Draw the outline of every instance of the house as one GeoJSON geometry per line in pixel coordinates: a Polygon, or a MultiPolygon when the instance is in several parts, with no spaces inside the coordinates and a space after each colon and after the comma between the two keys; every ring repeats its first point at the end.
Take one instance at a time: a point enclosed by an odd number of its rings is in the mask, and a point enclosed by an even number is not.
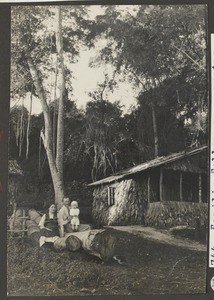
{"type": "Polygon", "coordinates": [[[111,176],[89,184],[89,186],[94,187],[92,210],[93,218],[95,223],[100,226],[105,225],[126,225],[141,224],[151,226],[156,226],[162,228],[168,228],[173,226],[182,225],[194,226],[196,219],[200,218],[200,221],[206,223],[207,217],[207,197],[208,186],[207,182],[208,176],[208,158],[207,145],[195,148],[191,148],[183,151],[154,159],[119,172],[111,176]]]}

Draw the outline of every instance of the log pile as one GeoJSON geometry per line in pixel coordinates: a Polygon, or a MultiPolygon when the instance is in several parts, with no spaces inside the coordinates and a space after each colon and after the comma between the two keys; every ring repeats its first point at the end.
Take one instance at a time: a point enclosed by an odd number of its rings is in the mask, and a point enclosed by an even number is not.
{"type": "Polygon", "coordinates": [[[26,221],[27,231],[27,236],[29,237],[33,244],[38,245],[39,245],[39,240],[41,236],[40,231],[40,229],[38,225],[32,220],[28,220],[26,221]]]}
{"type": "Polygon", "coordinates": [[[17,210],[15,205],[13,213],[9,220],[8,219],[9,231],[10,231],[12,236],[23,236],[26,230],[25,225],[26,218],[25,211],[25,210],[20,208],[18,209],[17,210]]]}
{"type": "Polygon", "coordinates": [[[34,209],[30,209],[29,211],[28,209],[28,215],[30,219],[31,220],[33,221],[38,225],[41,219],[41,215],[34,209]]]}
{"type": "MultiPolygon", "coordinates": [[[[115,235],[111,231],[111,229],[104,230],[87,230],[82,232],[66,233],[65,237],[60,237],[46,238],[46,241],[53,242],[53,248],[57,251],[61,251],[65,250],[75,252],[73,251],[78,251],[81,247],[90,254],[98,257],[104,261],[108,261],[114,255],[116,239],[115,235]]],[[[35,209],[29,209],[28,214],[29,220],[26,220],[27,234],[28,238],[32,241],[33,245],[38,246],[40,245],[40,240],[41,234],[39,224],[41,216],[35,209]]],[[[23,224],[17,217],[22,216],[23,211],[18,209],[11,220],[11,224],[15,224],[16,228],[22,228],[23,224]]]]}

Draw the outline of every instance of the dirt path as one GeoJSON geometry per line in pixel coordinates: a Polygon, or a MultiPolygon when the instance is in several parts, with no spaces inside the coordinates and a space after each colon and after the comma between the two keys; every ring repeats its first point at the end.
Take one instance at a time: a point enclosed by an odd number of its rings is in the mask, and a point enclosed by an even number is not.
{"type": "Polygon", "coordinates": [[[184,248],[191,250],[198,251],[206,252],[208,250],[207,249],[206,245],[200,243],[195,241],[189,240],[191,239],[185,238],[175,237],[171,235],[165,230],[159,230],[151,227],[147,227],[140,225],[133,225],[131,226],[106,226],[106,228],[112,228],[116,230],[123,231],[137,235],[141,236],[146,239],[160,242],[160,243],[172,245],[184,248]]]}

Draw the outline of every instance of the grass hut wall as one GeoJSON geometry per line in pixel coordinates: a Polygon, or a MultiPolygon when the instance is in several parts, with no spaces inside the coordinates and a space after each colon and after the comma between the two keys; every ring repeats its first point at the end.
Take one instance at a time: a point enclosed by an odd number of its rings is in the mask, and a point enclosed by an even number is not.
{"type": "Polygon", "coordinates": [[[203,146],[194,149],[190,149],[152,160],[98,181],[88,185],[94,187],[94,199],[92,209],[93,219],[97,225],[129,225],[140,224],[162,228],[167,228],[179,225],[195,226],[195,222],[199,220],[203,225],[207,223],[207,211],[208,207],[207,200],[207,191],[208,187],[207,180],[208,175],[207,170],[207,146],[203,146]]]}

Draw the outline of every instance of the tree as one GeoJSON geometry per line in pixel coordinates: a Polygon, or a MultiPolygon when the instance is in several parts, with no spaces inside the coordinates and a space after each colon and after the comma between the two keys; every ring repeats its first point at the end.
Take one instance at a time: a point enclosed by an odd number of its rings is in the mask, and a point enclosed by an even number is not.
{"type": "Polygon", "coordinates": [[[104,99],[104,91],[107,85],[106,80],[104,83],[99,85],[98,89],[89,95],[93,98],[93,101],[87,103],[86,110],[86,151],[92,158],[93,163],[91,175],[93,181],[104,177],[114,172],[118,169],[118,165],[116,151],[117,146],[122,139],[120,132],[121,116],[122,112],[119,103],[111,103],[104,99]]]}
{"type": "MultiPolygon", "coordinates": [[[[45,128],[41,132],[41,136],[46,152],[48,160],[54,188],[55,194],[55,199],[56,203],[60,206],[62,202],[64,196],[63,181],[63,140],[64,136],[63,115],[63,108],[64,110],[63,101],[64,91],[65,87],[64,78],[63,54],[62,50],[63,44],[62,45],[61,12],[61,8],[59,5],[56,9],[56,45],[58,60],[58,68],[60,79],[60,84],[59,91],[60,89],[59,104],[58,122],[57,141],[57,153],[55,158],[53,154],[53,149],[52,136],[53,138],[52,126],[49,109],[47,102],[46,96],[44,90],[43,84],[39,75],[39,73],[29,51],[27,49],[25,54],[30,73],[32,77],[33,82],[39,97],[42,107],[44,116],[45,128]]],[[[26,48],[27,46],[27,41],[24,35],[23,38],[26,48]]]]}
{"type": "MultiPolygon", "coordinates": [[[[42,60],[42,54],[37,52],[39,47],[41,51],[41,37],[38,38],[38,31],[44,28],[41,19],[42,14],[41,9],[42,8],[36,7],[31,8],[28,7],[24,8],[15,8],[15,20],[20,22],[19,27],[19,35],[22,52],[19,55],[19,60],[15,59],[19,66],[21,65],[25,76],[34,86],[34,92],[39,99],[42,106],[44,117],[44,127],[41,133],[42,140],[47,154],[49,165],[54,187],[56,203],[60,206],[64,195],[63,184],[63,172],[62,168],[63,160],[63,113],[62,115],[63,107],[64,81],[63,56],[62,50],[61,7],[55,7],[56,23],[56,29],[55,33],[56,45],[56,49],[58,60],[58,69],[60,78],[58,87],[60,92],[59,97],[59,109],[60,113],[58,117],[58,132],[57,155],[56,159],[53,154],[52,133],[52,123],[48,103],[47,95],[44,88],[44,79],[39,68],[39,64],[42,60]],[[39,55],[36,58],[35,53],[39,55]]],[[[50,15],[50,11],[46,8],[44,12],[50,15]]],[[[42,49],[42,53],[44,53],[46,49],[42,49]]],[[[28,86],[28,82],[24,84],[28,86]]],[[[14,39],[17,38],[13,36],[14,39]]]]}
{"type": "Polygon", "coordinates": [[[31,121],[32,105],[32,99],[33,93],[32,95],[32,91],[31,89],[30,104],[30,108],[28,116],[27,130],[26,133],[26,159],[28,159],[29,151],[29,138],[31,125],[31,121]]]}
{"type": "Polygon", "coordinates": [[[10,116],[10,135],[14,135],[15,136],[16,150],[14,149],[15,152],[17,152],[17,156],[20,158],[21,157],[23,153],[22,148],[25,137],[27,126],[28,115],[29,116],[27,109],[23,106],[23,102],[22,105],[16,106],[15,106],[11,109],[10,116]]]}
{"type": "MultiPolygon", "coordinates": [[[[135,6],[135,12],[128,9],[121,11],[118,6],[108,6],[105,11],[105,14],[97,17],[95,24],[94,38],[107,36],[107,45],[102,48],[99,55],[99,63],[103,62],[112,64],[118,73],[122,73],[130,78],[137,85],[141,86],[141,94],[148,92],[150,96],[145,106],[148,106],[152,122],[150,124],[153,131],[153,156],[158,156],[162,152],[157,119],[158,111],[165,107],[173,107],[175,101],[170,102],[170,97],[166,102],[165,95],[165,90],[169,88],[166,82],[170,79],[176,81],[176,77],[184,76],[186,83],[183,88],[188,91],[188,96],[181,100],[176,106],[178,108],[177,117],[185,110],[189,109],[189,116],[195,118],[190,103],[197,109],[201,100],[195,95],[202,95],[206,89],[206,41],[205,16],[205,6],[164,6],[142,5],[140,6],[135,6]]],[[[207,106],[207,95],[205,95],[203,104],[207,106]]],[[[185,117],[179,118],[186,122],[187,113],[185,117]]],[[[140,97],[140,101],[144,101],[144,97],[140,97]]],[[[181,98],[178,94],[177,101],[181,98]]],[[[175,94],[176,90],[172,92],[175,94]]]]}
{"type": "Polygon", "coordinates": [[[44,118],[44,125],[41,131],[41,136],[47,156],[55,193],[55,201],[60,206],[64,195],[63,178],[64,144],[64,118],[65,98],[72,95],[72,86],[71,82],[72,74],[72,70],[71,63],[77,59],[80,47],[83,43],[89,29],[87,27],[91,23],[86,17],[86,10],[85,6],[71,6],[67,7],[60,6],[56,7],[52,6],[31,6],[17,7],[12,8],[12,29],[11,70],[12,83],[11,94],[12,101],[17,97],[24,96],[31,91],[41,104],[44,118]],[[50,105],[52,101],[56,104],[56,109],[53,115],[57,116],[57,120],[50,113],[50,105]]]}

